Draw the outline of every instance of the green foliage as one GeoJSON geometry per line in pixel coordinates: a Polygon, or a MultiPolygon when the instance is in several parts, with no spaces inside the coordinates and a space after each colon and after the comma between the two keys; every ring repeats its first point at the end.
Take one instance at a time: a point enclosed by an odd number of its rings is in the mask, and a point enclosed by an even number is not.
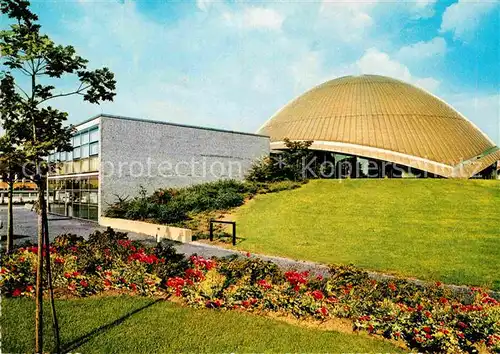
{"type": "Polygon", "coordinates": [[[2,71],[0,85],[0,123],[7,133],[11,143],[21,150],[26,158],[32,161],[34,165],[31,175],[40,188],[43,188],[43,175],[48,169],[43,163],[45,157],[53,151],[72,151],[70,140],[73,130],[72,126],[63,126],[67,118],[67,113],[55,109],[46,103],[55,98],[77,95],[82,96],[84,101],[95,103],[113,100],[116,81],[113,75],[107,68],[87,70],[87,60],[77,55],[74,47],[57,45],[46,35],[41,32],[41,27],[37,22],[39,17],[30,10],[28,1],[20,0],[0,0],[1,13],[13,21],[9,29],[0,31],[1,64],[6,70],[2,71]],[[76,90],[59,93],[55,93],[57,80],[72,77],[78,82],[76,90]],[[53,84],[43,84],[49,81],[53,84]]]}
{"type": "Polygon", "coordinates": [[[149,196],[142,187],[138,197],[132,199],[120,198],[106,210],[106,216],[136,220],[149,220],[160,223],[173,224],[184,222],[190,219],[193,215],[215,211],[227,210],[242,205],[246,199],[261,193],[268,193],[297,188],[301,182],[285,181],[273,183],[251,182],[242,182],[234,180],[221,180],[210,182],[177,189],[173,188],[159,189],[149,196]]]}
{"type": "Polygon", "coordinates": [[[247,174],[246,179],[253,182],[267,182],[284,181],[288,180],[293,181],[299,181],[304,180],[309,177],[305,168],[313,156],[313,152],[308,149],[312,145],[312,141],[292,141],[287,138],[284,138],[285,149],[268,157],[266,157],[254,163],[247,174]]]}

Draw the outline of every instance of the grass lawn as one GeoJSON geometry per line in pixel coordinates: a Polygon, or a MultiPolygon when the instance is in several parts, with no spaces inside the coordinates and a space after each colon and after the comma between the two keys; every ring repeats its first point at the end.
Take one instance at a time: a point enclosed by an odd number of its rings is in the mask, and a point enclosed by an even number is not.
{"type": "Polygon", "coordinates": [[[297,190],[258,196],[235,212],[239,237],[243,238],[237,248],[252,252],[282,256],[325,263],[351,263],[368,269],[458,284],[479,285],[500,289],[500,181],[460,180],[388,180],[314,180],[297,190]]]}
{"type": "MultiPolygon", "coordinates": [[[[369,338],[365,335],[345,334],[300,327],[273,320],[242,313],[188,308],[164,301],[156,301],[146,298],[121,296],[114,297],[62,300],[56,303],[60,319],[62,341],[65,352],[96,353],[153,353],[184,352],[360,352],[402,352],[389,343],[381,340],[369,338]]],[[[2,331],[2,352],[32,352],[34,347],[34,301],[30,299],[3,299],[2,304],[2,316],[0,320],[2,331]]],[[[47,314],[46,336],[51,338],[50,315],[47,314]]],[[[53,346],[51,342],[45,347],[46,351],[53,346]]]]}

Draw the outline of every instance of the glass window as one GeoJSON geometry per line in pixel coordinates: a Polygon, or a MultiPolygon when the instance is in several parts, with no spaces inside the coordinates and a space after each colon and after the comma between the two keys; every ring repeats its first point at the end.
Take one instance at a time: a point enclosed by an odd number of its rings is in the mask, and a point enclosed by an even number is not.
{"type": "Polygon", "coordinates": [[[89,184],[90,184],[90,188],[89,189],[93,190],[97,190],[98,188],[99,183],[98,182],[98,177],[90,177],[89,184]]]}
{"type": "Polygon", "coordinates": [[[89,157],[89,145],[82,145],[80,149],[81,149],[81,158],[85,158],[89,157]]]}
{"type": "Polygon", "coordinates": [[[67,161],[69,161],[73,160],[73,151],[68,152],[66,153],[66,157],[67,161]]]}
{"type": "Polygon", "coordinates": [[[81,172],[89,172],[89,159],[87,158],[82,160],[81,161],[81,172]]]}
{"type": "Polygon", "coordinates": [[[99,161],[97,157],[91,157],[89,160],[89,171],[98,171],[99,167],[99,161]]]}
{"type": "Polygon", "coordinates": [[[89,203],[92,204],[97,204],[98,202],[98,193],[95,191],[91,192],[90,191],[89,198],[89,203]]]}
{"type": "Polygon", "coordinates": [[[90,142],[95,142],[99,140],[99,129],[94,129],[90,131],[90,142]]]}
{"type": "Polygon", "coordinates": [[[75,149],[74,147],[73,154],[73,159],[78,159],[82,156],[79,155],[81,154],[80,147],[76,147],[75,149]]]}
{"type": "Polygon", "coordinates": [[[73,166],[73,173],[80,173],[81,171],[81,161],[74,161],[73,166]]]}
{"type": "Polygon", "coordinates": [[[85,132],[81,134],[81,142],[82,146],[84,144],[88,144],[89,142],[89,132],[85,132]]]}
{"type": "Polygon", "coordinates": [[[76,147],[81,145],[81,138],[79,134],[78,134],[73,137],[73,146],[76,147]]]}
{"type": "Polygon", "coordinates": [[[97,155],[99,152],[99,143],[97,142],[95,142],[90,144],[90,153],[91,157],[93,155],[97,155]]]}

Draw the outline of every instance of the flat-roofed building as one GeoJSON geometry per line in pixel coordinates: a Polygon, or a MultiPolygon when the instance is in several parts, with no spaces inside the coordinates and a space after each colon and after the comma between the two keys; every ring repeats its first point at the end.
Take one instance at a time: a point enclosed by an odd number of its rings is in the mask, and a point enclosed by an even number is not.
{"type": "Polygon", "coordinates": [[[262,135],[200,127],[108,115],[100,115],[75,126],[76,132],[72,138],[73,152],[56,152],[50,156],[49,160],[58,164],[58,172],[48,177],[48,195],[49,211],[58,214],[97,221],[109,205],[117,201],[118,197],[136,197],[142,187],[149,193],[159,188],[186,186],[224,178],[243,179],[250,166],[256,159],[269,154],[269,137],[262,135]]]}

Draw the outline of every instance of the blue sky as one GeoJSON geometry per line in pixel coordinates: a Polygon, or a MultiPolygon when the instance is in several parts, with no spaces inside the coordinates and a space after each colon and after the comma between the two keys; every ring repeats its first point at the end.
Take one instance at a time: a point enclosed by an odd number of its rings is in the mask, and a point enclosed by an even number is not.
{"type": "MultiPolygon", "coordinates": [[[[288,101],[317,84],[339,76],[354,74],[381,74],[401,79],[422,87],[444,99],[474,122],[499,144],[500,137],[500,1],[484,0],[347,1],[240,1],[206,0],[190,1],[141,0],[60,1],[32,1],[33,8],[39,15],[43,30],[59,43],[74,45],[80,54],[90,60],[90,67],[108,66],[117,76],[117,92],[115,102],[96,106],[80,102],[78,98],[60,99],[55,105],[70,112],[70,122],[76,123],[98,113],[107,113],[252,132],[288,101]]],[[[71,89],[73,81],[65,80],[63,89],[71,89]]]]}

